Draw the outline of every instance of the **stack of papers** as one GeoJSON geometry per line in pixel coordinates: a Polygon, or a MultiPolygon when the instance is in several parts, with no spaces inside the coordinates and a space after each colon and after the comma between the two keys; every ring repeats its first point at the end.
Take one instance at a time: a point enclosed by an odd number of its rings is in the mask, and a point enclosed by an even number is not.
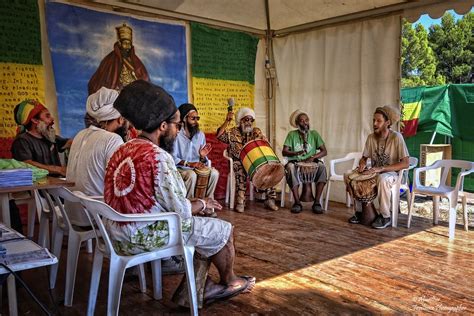
{"type": "Polygon", "coordinates": [[[0,171],[0,188],[6,187],[21,186],[28,186],[33,184],[33,171],[30,169],[4,169],[0,171]]]}

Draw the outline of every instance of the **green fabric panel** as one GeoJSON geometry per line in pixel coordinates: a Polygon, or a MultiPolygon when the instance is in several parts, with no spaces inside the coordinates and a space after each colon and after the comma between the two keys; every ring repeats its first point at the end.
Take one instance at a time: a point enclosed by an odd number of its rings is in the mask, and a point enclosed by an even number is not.
{"type": "Polygon", "coordinates": [[[474,84],[458,84],[449,86],[451,104],[452,122],[453,134],[462,140],[474,141],[474,92],[474,84]]]}
{"type": "Polygon", "coordinates": [[[191,23],[191,40],[192,62],[192,77],[244,81],[254,84],[255,66],[255,60],[258,42],[258,38],[249,35],[241,32],[229,31],[220,30],[208,27],[198,23],[191,23]]]}
{"type": "Polygon", "coordinates": [[[403,104],[404,103],[409,103],[418,101],[421,95],[422,105],[417,132],[435,132],[452,137],[451,120],[451,114],[448,88],[447,84],[446,86],[428,87],[422,87],[402,89],[401,94],[403,104]]]}
{"type": "MultiPolygon", "coordinates": [[[[452,149],[453,153],[452,158],[458,160],[474,161],[474,141],[463,140],[459,138],[455,137],[452,142],[452,149]]],[[[464,178],[464,191],[474,192],[474,174],[471,174],[464,178]]],[[[454,186],[457,175],[459,172],[459,170],[454,170],[452,178],[452,185],[454,186]]]]}
{"type": "Polygon", "coordinates": [[[41,50],[41,38],[39,12],[37,0],[0,0],[0,62],[8,63],[31,64],[42,65],[41,50]]]}

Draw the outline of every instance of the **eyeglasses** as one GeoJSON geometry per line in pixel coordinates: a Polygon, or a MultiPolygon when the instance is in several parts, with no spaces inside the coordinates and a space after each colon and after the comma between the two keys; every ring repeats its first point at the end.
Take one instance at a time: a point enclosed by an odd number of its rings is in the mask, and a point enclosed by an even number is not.
{"type": "Polygon", "coordinates": [[[181,122],[177,122],[167,121],[168,124],[175,124],[175,125],[178,130],[181,130],[183,123],[181,122]]]}
{"type": "Polygon", "coordinates": [[[254,119],[250,117],[247,117],[242,119],[244,122],[252,122],[252,124],[255,120],[254,119]]]}
{"type": "Polygon", "coordinates": [[[200,120],[200,116],[194,116],[192,117],[188,117],[190,120],[195,121],[199,121],[200,120]]]}

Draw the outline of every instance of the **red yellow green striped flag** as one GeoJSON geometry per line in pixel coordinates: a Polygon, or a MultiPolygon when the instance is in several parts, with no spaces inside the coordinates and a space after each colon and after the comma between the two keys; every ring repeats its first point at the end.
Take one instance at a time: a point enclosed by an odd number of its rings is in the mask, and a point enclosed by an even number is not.
{"type": "Polygon", "coordinates": [[[228,162],[221,156],[226,146],[215,139],[215,134],[217,129],[224,121],[227,114],[227,101],[230,97],[235,99],[234,113],[241,107],[254,107],[255,60],[258,42],[258,38],[241,32],[219,30],[196,23],[191,23],[192,71],[192,87],[193,101],[199,112],[201,118],[200,127],[206,135],[207,142],[212,144],[213,148],[209,157],[212,161],[212,165],[220,171],[220,178],[215,196],[222,197],[225,191],[228,168],[228,162]]]}
{"type": "Polygon", "coordinates": [[[421,100],[409,103],[403,103],[402,118],[402,122],[403,126],[402,133],[404,137],[408,137],[416,135],[417,130],[422,106],[421,100]]]}

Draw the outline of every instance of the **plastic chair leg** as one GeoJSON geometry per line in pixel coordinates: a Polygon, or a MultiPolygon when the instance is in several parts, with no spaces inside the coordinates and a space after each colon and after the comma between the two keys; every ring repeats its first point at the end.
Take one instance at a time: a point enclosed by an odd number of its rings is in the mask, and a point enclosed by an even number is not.
{"type": "Polygon", "coordinates": [[[391,193],[392,195],[391,211],[392,215],[392,227],[397,227],[398,223],[398,219],[399,201],[399,192],[400,190],[397,186],[394,190],[393,188],[391,193]]]}
{"type": "Polygon", "coordinates": [[[92,239],[90,239],[86,241],[87,245],[86,243],[86,252],[89,253],[93,253],[93,248],[92,239]]]}
{"type": "Polygon", "coordinates": [[[452,240],[453,240],[455,235],[456,217],[456,209],[457,201],[452,201],[452,197],[450,197],[449,199],[448,197],[450,207],[449,212],[449,239],[452,240]]]}
{"type": "Polygon", "coordinates": [[[55,287],[57,276],[59,265],[60,260],[61,252],[63,237],[64,233],[62,229],[58,229],[54,237],[53,241],[52,250],[53,254],[57,257],[58,261],[56,264],[51,266],[50,273],[50,278],[49,283],[50,289],[54,289],[55,287]]]}
{"type": "Polygon", "coordinates": [[[436,225],[438,224],[439,212],[439,207],[440,197],[438,196],[433,196],[433,224],[436,225]]]}
{"type": "Polygon", "coordinates": [[[184,254],[186,266],[187,286],[188,286],[189,302],[191,302],[191,315],[198,315],[197,293],[195,280],[194,271],[193,261],[194,247],[184,246],[184,254]]]}
{"type": "Polygon", "coordinates": [[[162,299],[162,278],[161,263],[161,259],[157,259],[159,260],[152,261],[151,264],[152,271],[153,287],[153,295],[155,300],[158,300],[162,299]]]}
{"type": "Polygon", "coordinates": [[[415,194],[414,191],[411,195],[411,200],[409,204],[408,213],[407,228],[410,228],[412,215],[412,209],[414,205],[415,194]]]}
{"type": "Polygon", "coordinates": [[[140,264],[139,266],[138,264],[139,277],[139,281],[140,291],[143,293],[147,292],[146,291],[146,280],[145,273],[144,264],[140,264]]]}
{"type": "MultiPolygon", "coordinates": [[[[28,217],[27,230],[27,234],[28,238],[33,238],[34,234],[34,228],[36,216],[36,204],[34,198],[32,198],[27,202],[28,208],[28,217]]],[[[33,192],[30,194],[34,194],[33,192]]]]}
{"type": "Polygon", "coordinates": [[[93,316],[94,314],[95,308],[98,292],[103,262],[103,255],[97,246],[94,253],[93,267],[91,277],[89,296],[87,314],[89,316],[93,316]]]}
{"type": "Polygon", "coordinates": [[[81,244],[81,240],[79,236],[73,232],[69,232],[68,240],[67,261],[66,274],[65,293],[65,297],[64,306],[72,306],[74,290],[78,258],[81,244]]]}
{"type": "Polygon", "coordinates": [[[49,221],[48,214],[44,212],[41,213],[40,222],[39,233],[38,240],[38,244],[45,248],[49,248],[49,221]]]}
{"type": "Polygon", "coordinates": [[[464,224],[464,228],[467,233],[468,229],[468,215],[467,202],[467,198],[464,194],[464,196],[462,196],[462,202],[463,214],[464,224]]]}
{"type": "Polygon", "coordinates": [[[332,181],[328,181],[328,183],[326,189],[326,194],[324,208],[327,212],[328,208],[329,198],[331,185],[332,181]]]}
{"type": "Polygon", "coordinates": [[[120,300],[121,293],[126,266],[125,262],[117,258],[111,257],[110,260],[109,274],[108,293],[107,316],[118,315],[120,300]]]}
{"type": "Polygon", "coordinates": [[[281,183],[281,198],[280,207],[283,208],[284,208],[285,204],[286,186],[286,179],[284,178],[281,183]]]}

